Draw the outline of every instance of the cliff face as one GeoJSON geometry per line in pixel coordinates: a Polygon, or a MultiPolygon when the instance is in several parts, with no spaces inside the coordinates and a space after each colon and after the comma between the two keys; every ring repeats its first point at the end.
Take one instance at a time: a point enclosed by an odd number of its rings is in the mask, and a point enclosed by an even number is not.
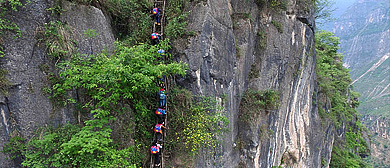
{"type": "Polygon", "coordinates": [[[303,1],[289,1],[285,4],[286,10],[265,8],[254,1],[238,0],[214,0],[191,5],[188,29],[197,34],[187,40],[178,40],[174,43],[177,53],[176,58],[187,62],[190,66],[187,79],[177,82],[196,93],[215,96],[219,99],[226,94],[228,100],[225,107],[230,122],[229,126],[230,130],[223,138],[223,144],[214,156],[202,155],[198,158],[197,167],[270,167],[279,165],[297,167],[321,167],[321,161],[329,162],[333,139],[332,130],[330,126],[321,127],[315,101],[318,98],[312,95],[316,88],[315,75],[314,31],[313,33],[314,19],[309,6],[303,1]],[[248,88],[262,91],[275,90],[280,96],[278,109],[270,112],[262,111],[253,123],[239,120],[241,98],[248,88]]]}
{"type": "Polygon", "coordinates": [[[390,128],[389,130],[390,121],[388,117],[382,117],[374,115],[367,115],[362,118],[362,119],[372,136],[371,139],[372,139],[371,148],[371,160],[373,163],[375,167],[387,167],[390,163],[390,159],[388,156],[390,153],[389,145],[390,145],[389,141],[390,137],[390,128]]]}
{"type": "MultiPolygon", "coordinates": [[[[44,93],[43,88],[51,87],[49,80],[49,72],[55,73],[55,66],[57,59],[50,58],[47,54],[44,44],[38,42],[39,38],[39,31],[43,29],[44,25],[53,20],[60,20],[67,23],[73,33],[68,35],[75,39],[78,45],[77,48],[81,53],[92,53],[99,52],[106,46],[111,50],[114,39],[109,22],[99,9],[89,6],[77,5],[64,1],[66,8],[60,18],[51,15],[47,8],[53,7],[53,2],[42,0],[34,0],[23,8],[19,7],[17,12],[13,12],[7,15],[8,19],[15,23],[19,26],[22,33],[20,38],[14,39],[12,32],[6,32],[6,35],[3,39],[5,56],[1,58],[2,68],[8,71],[7,77],[11,84],[8,95],[1,96],[0,106],[1,116],[0,114],[1,126],[0,150],[2,150],[5,142],[8,142],[10,136],[19,135],[26,138],[31,138],[35,130],[40,126],[53,126],[68,123],[74,123],[76,120],[73,113],[74,107],[68,106],[64,108],[54,106],[47,96],[51,96],[44,93]],[[95,38],[83,38],[83,33],[89,29],[95,29],[98,34],[95,38]],[[48,72],[42,69],[42,67],[48,68],[48,72]]],[[[15,164],[8,160],[4,154],[0,152],[0,167],[20,167],[20,165],[15,164]]],[[[72,93],[73,96],[77,98],[78,94],[72,93]]]]}
{"type": "MultiPolygon", "coordinates": [[[[176,83],[183,86],[198,94],[213,96],[222,104],[222,99],[227,99],[223,104],[229,121],[229,131],[219,138],[222,142],[213,155],[206,154],[206,149],[196,159],[195,167],[270,167],[279,165],[293,167],[321,167],[329,164],[333,141],[333,126],[321,122],[317,110],[316,82],[315,75],[314,22],[312,7],[304,0],[289,0],[279,6],[273,6],[265,1],[251,0],[210,0],[191,3],[188,8],[191,12],[188,18],[188,29],[195,32],[195,36],[185,39],[179,39],[173,42],[175,60],[187,61],[189,68],[186,79],[177,79],[176,83]],[[259,116],[250,121],[246,121],[238,117],[242,114],[241,98],[249,88],[262,91],[273,90],[279,95],[278,108],[270,111],[259,110],[259,116]]],[[[38,47],[35,30],[54,19],[46,9],[54,4],[41,0],[37,0],[9,16],[22,29],[22,38],[12,39],[11,35],[7,36],[4,48],[6,52],[2,67],[8,71],[8,77],[13,85],[8,96],[3,96],[0,106],[2,126],[1,146],[10,138],[11,130],[19,130],[19,133],[28,138],[37,127],[47,124],[54,125],[77,121],[72,112],[73,107],[56,108],[42,92],[40,88],[47,86],[46,75],[39,69],[39,65],[48,64],[53,71],[56,61],[49,58],[44,48],[38,47]]],[[[109,23],[101,11],[93,7],[68,3],[63,5],[66,11],[58,18],[73,28],[80,52],[87,54],[99,52],[106,45],[113,44],[113,37],[109,23]],[[81,38],[88,29],[95,29],[99,35],[95,38],[81,38]]],[[[4,154],[0,153],[1,167],[18,167],[5,159],[4,154]]],[[[77,93],[71,93],[77,98],[77,93]]]]}

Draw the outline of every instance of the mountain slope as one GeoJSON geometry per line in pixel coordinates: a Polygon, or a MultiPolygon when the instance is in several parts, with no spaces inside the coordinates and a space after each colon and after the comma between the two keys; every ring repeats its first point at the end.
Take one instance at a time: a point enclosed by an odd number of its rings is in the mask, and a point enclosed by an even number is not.
{"type": "Polygon", "coordinates": [[[390,162],[386,158],[389,152],[387,135],[389,130],[386,125],[390,120],[390,58],[390,2],[381,0],[359,0],[354,3],[335,23],[333,30],[340,39],[341,45],[341,50],[344,54],[344,66],[350,69],[351,77],[353,81],[353,87],[362,95],[359,99],[361,102],[357,110],[363,115],[363,121],[372,135],[371,154],[371,160],[375,167],[386,167],[390,166],[390,162]]]}

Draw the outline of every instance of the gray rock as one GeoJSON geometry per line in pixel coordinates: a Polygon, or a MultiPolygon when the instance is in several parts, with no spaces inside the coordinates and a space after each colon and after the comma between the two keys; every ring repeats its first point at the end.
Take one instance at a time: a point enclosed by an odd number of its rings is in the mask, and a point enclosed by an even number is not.
{"type": "Polygon", "coordinates": [[[206,2],[202,2],[190,8],[190,12],[188,29],[197,32],[197,36],[190,38],[184,46],[177,43],[182,43],[182,39],[174,43],[177,58],[188,63],[190,68],[188,79],[178,80],[178,84],[188,88],[197,94],[212,95],[218,98],[223,94],[227,94],[227,101],[225,105],[226,115],[230,121],[229,127],[231,131],[219,138],[224,142],[217,150],[214,156],[207,155],[207,149],[203,150],[196,163],[196,167],[237,167],[239,163],[244,163],[246,167],[269,167],[281,165],[281,159],[291,158],[288,166],[295,167],[321,167],[321,160],[330,161],[330,154],[333,143],[333,126],[322,128],[317,109],[313,102],[318,98],[313,96],[316,86],[314,42],[314,29],[315,25],[311,10],[304,10],[302,6],[296,5],[295,1],[288,1],[287,12],[267,9],[261,11],[253,1],[239,0],[211,0],[206,2]],[[254,123],[243,122],[238,119],[240,98],[248,88],[264,91],[269,89],[277,91],[280,95],[280,105],[278,109],[267,113],[263,111],[254,123]],[[277,28],[271,24],[271,19],[282,25],[283,33],[278,32],[277,28]],[[247,77],[252,71],[260,75],[251,78],[247,77]],[[264,33],[266,37],[259,37],[259,33],[264,33]]]}
{"type": "MultiPolygon", "coordinates": [[[[38,47],[38,41],[37,30],[50,21],[55,20],[46,9],[53,5],[51,1],[41,0],[32,0],[32,3],[23,8],[18,8],[18,12],[12,12],[6,16],[8,18],[19,26],[22,33],[21,38],[13,39],[13,32],[6,32],[6,36],[3,39],[5,56],[1,59],[2,63],[2,67],[8,71],[7,79],[12,83],[9,94],[0,98],[0,109],[1,113],[0,118],[1,124],[0,150],[2,150],[5,143],[9,141],[11,132],[16,131],[24,138],[30,138],[38,127],[43,126],[56,126],[61,124],[77,122],[73,114],[74,108],[71,104],[64,108],[55,107],[41,89],[49,86],[47,75],[40,70],[39,66],[43,64],[48,64],[52,72],[57,73],[54,69],[55,60],[50,59],[45,50],[45,47],[38,47]]],[[[108,51],[112,51],[114,39],[109,22],[99,9],[89,6],[75,5],[65,1],[62,6],[66,10],[60,18],[61,21],[66,22],[74,29],[74,37],[78,44],[79,51],[86,54],[97,53],[107,46],[108,51]],[[85,30],[94,28],[99,35],[94,38],[87,38],[83,36],[85,30]]],[[[21,167],[18,160],[14,163],[6,159],[6,155],[0,152],[0,167],[21,167]]],[[[75,94],[71,92],[68,94],[75,94]]]]}

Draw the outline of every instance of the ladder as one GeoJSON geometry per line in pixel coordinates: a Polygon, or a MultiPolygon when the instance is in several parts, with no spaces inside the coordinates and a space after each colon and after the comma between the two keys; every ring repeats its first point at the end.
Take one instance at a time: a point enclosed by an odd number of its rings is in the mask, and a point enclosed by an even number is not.
{"type": "MultiPolygon", "coordinates": [[[[160,30],[160,34],[163,34],[164,27],[165,19],[164,15],[165,13],[165,8],[166,2],[165,0],[163,1],[154,1],[154,6],[156,7],[157,5],[161,5],[162,3],[162,12],[160,20],[161,26],[160,30]]],[[[155,25],[153,21],[153,32],[156,32],[157,30],[157,28],[156,23],[155,25]]],[[[163,38],[162,35],[161,37],[163,38]]]]}
{"type": "MultiPolygon", "coordinates": [[[[160,162],[160,166],[154,166],[154,155],[151,154],[150,159],[150,168],[164,168],[164,142],[166,142],[167,132],[166,128],[163,132],[162,136],[163,148],[160,150],[160,154],[159,158],[160,162]]],[[[165,12],[166,0],[162,0],[162,1],[155,0],[154,3],[154,7],[161,6],[162,6],[162,12],[160,20],[160,27],[161,41],[163,38],[163,33],[164,29],[165,17],[164,18],[165,12]]],[[[168,123],[168,110],[169,112],[168,105],[168,100],[167,102],[168,97],[166,97],[165,104],[165,109],[166,113],[164,123],[165,127],[167,127],[168,123]]],[[[169,87],[170,75],[168,75],[164,77],[164,82],[166,93],[169,93],[169,87]]],[[[159,26],[154,23],[156,21],[153,21],[153,26],[152,31],[155,32],[156,32],[159,26]]],[[[167,56],[164,56],[164,63],[168,62],[167,61],[167,56]]],[[[155,133],[154,136],[154,140],[158,138],[157,137],[155,133]]]]}

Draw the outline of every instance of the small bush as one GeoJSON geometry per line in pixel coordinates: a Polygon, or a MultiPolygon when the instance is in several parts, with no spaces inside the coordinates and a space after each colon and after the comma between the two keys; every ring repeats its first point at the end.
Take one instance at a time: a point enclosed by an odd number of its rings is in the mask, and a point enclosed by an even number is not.
{"type": "Polygon", "coordinates": [[[169,21],[167,25],[166,24],[165,35],[168,37],[174,39],[180,36],[187,34],[187,23],[189,23],[185,20],[188,14],[189,13],[185,13],[176,17],[169,17],[168,19],[169,21]]]}
{"type": "Polygon", "coordinates": [[[264,30],[258,30],[257,34],[258,42],[258,47],[261,49],[265,49],[267,44],[267,36],[264,30]]]}
{"type": "Polygon", "coordinates": [[[280,10],[286,10],[287,8],[287,1],[283,0],[272,0],[269,2],[269,6],[271,9],[280,10]]]}
{"type": "Polygon", "coordinates": [[[171,140],[167,147],[169,151],[184,151],[191,155],[197,154],[199,149],[205,147],[205,148],[214,149],[218,143],[215,136],[227,131],[226,127],[229,122],[227,118],[222,115],[223,109],[217,105],[216,99],[212,97],[198,97],[193,95],[188,90],[175,88],[176,89],[171,90],[171,96],[170,100],[175,100],[169,103],[171,104],[170,111],[170,127],[169,136],[171,140]]]}
{"type": "Polygon", "coordinates": [[[77,52],[75,40],[72,40],[71,36],[73,33],[72,29],[67,26],[63,23],[59,21],[52,21],[47,24],[44,25],[44,30],[37,31],[40,36],[38,40],[40,43],[44,43],[46,47],[48,54],[49,55],[53,58],[58,59],[58,60],[62,58],[63,59],[68,57],[77,52]]]}
{"type": "Polygon", "coordinates": [[[272,20],[271,23],[271,24],[275,26],[279,33],[283,33],[283,29],[282,24],[276,21],[272,20]]]}
{"type": "Polygon", "coordinates": [[[256,67],[256,64],[252,64],[251,66],[251,70],[249,74],[249,79],[252,79],[260,77],[259,71],[256,67]]]}
{"type": "Polygon", "coordinates": [[[235,46],[236,56],[238,58],[240,58],[242,54],[241,52],[241,48],[237,45],[237,42],[235,46]]]}
{"type": "Polygon", "coordinates": [[[272,110],[275,110],[279,105],[279,96],[276,92],[272,90],[262,91],[257,91],[252,89],[248,89],[245,93],[243,97],[241,98],[240,109],[240,114],[239,116],[240,120],[245,121],[250,121],[255,120],[262,111],[268,112],[272,110]]]}

